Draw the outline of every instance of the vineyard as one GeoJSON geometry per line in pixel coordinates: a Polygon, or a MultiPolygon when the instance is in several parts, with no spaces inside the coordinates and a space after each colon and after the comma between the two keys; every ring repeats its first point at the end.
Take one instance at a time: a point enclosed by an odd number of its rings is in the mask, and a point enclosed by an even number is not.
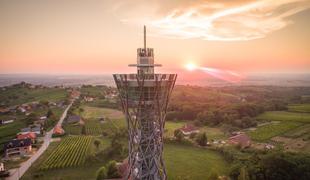
{"type": "Polygon", "coordinates": [[[294,122],[281,122],[283,123],[271,124],[265,125],[257,128],[256,130],[249,132],[250,137],[254,140],[261,141],[267,140],[275,136],[281,135],[301,125],[300,123],[294,122]]]}
{"type": "Polygon", "coordinates": [[[62,140],[62,141],[52,154],[44,161],[40,169],[41,170],[46,170],[59,168],[70,167],[74,167],[78,166],[83,165],[86,159],[87,153],[91,143],[92,139],[92,137],[86,136],[79,136],[75,137],[69,137],[62,140]]]}
{"type": "Polygon", "coordinates": [[[103,131],[102,128],[102,124],[101,126],[100,122],[96,121],[87,121],[85,125],[85,131],[87,135],[101,135],[103,131]]]}

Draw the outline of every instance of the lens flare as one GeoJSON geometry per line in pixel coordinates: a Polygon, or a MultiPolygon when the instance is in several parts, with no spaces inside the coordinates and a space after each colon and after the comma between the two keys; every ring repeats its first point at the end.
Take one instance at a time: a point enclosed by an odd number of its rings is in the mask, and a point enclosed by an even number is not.
{"type": "Polygon", "coordinates": [[[202,67],[196,66],[196,65],[192,63],[189,63],[185,65],[185,68],[190,71],[198,70],[208,74],[209,75],[218,79],[220,79],[228,82],[235,83],[239,82],[245,78],[244,76],[238,73],[233,71],[220,69],[208,67],[202,67]]]}
{"type": "Polygon", "coordinates": [[[190,71],[193,71],[197,69],[197,66],[196,65],[192,63],[189,63],[185,65],[186,69],[190,71]]]}

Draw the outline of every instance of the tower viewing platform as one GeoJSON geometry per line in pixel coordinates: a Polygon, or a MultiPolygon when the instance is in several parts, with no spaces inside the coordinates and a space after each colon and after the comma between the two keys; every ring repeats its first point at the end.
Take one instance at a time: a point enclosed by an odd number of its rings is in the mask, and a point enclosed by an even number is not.
{"type": "Polygon", "coordinates": [[[118,89],[123,111],[126,118],[128,129],[129,143],[128,170],[127,179],[142,180],[163,180],[167,179],[166,172],[162,155],[163,151],[163,136],[165,123],[165,119],[168,102],[178,74],[156,74],[153,69],[162,65],[154,63],[154,52],[152,48],[146,48],[146,29],[144,25],[144,48],[137,48],[137,64],[130,64],[129,66],[137,67],[137,74],[114,74],[113,76],[118,89]]]}

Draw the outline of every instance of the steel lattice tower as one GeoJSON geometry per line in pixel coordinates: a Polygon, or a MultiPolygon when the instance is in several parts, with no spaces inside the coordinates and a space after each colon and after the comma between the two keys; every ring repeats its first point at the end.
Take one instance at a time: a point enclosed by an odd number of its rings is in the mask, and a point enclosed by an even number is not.
{"type": "Polygon", "coordinates": [[[162,155],[163,151],[163,136],[165,123],[165,119],[168,101],[176,80],[178,74],[154,74],[154,66],[162,66],[158,64],[154,64],[154,59],[153,48],[146,48],[146,29],[144,25],[144,48],[137,48],[137,64],[131,64],[131,66],[137,67],[137,74],[114,74],[113,76],[118,89],[124,114],[126,118],[128,130],[129,140],[128,172],[126,179],[143,180],[167,180],[166,173],[162,155]]]}

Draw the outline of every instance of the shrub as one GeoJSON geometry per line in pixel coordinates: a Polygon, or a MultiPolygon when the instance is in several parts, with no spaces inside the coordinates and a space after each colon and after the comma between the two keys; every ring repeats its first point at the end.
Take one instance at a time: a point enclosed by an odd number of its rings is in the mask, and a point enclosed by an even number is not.
{"type": "Polygon", "coordinates": [[[110,161],[107,165],[107,178],[117,178],[121,177],[118,171],[117,164],[116,166],[116,161],[110,161]]]}
{"type": "Polygon", "coordinates": [[[198,134],[196,138],[196,142],[201,146],[206,146],[207,144],[207,136],[205,132],[203,133],[198,134]]]}
{"type": "Polygon", "coordinates": [[[105,167],[104,166],[100,168],[99,168],[96,173],[96,179],[98,180],[102,180],[106,178],[107,178],[107,172],[105,167]]]}

